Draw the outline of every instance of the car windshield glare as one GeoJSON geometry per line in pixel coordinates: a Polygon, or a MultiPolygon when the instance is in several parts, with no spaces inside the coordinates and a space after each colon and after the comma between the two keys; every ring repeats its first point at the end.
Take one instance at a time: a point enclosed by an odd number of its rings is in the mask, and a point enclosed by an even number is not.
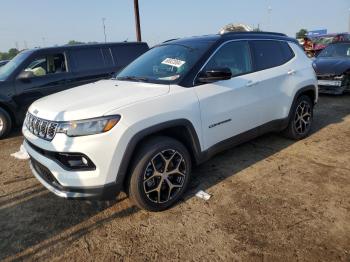
{"type": "Polygon", "coordinates": [[[122,80],[157,83],[178,83],[189,71],[200,58],[208,48],[211,42],[203,42],[192,45],[185,45],[173,43],[162,44],[153,48],[135,60],[117,75],[117,80],[122,80]]]}
{"type": "Polygon", "coordinates": [[[339,44],[334,44],[330,45],[323,50],[319,55],[318,57],[322,57],[327,58],[327,57],[331,58],[338,57],[343,57],[350,58],[350,43],[337,43],[339,44]]]}
{"type": "Polygon", "coordinates": [[[7,79],[18,66],[19,65],[25,60],[28,55],[26,52],[23,52],[14,57],[13,59],[6,64],[4,66],[0,67],[0,80],[2,81],[7,79]]]}

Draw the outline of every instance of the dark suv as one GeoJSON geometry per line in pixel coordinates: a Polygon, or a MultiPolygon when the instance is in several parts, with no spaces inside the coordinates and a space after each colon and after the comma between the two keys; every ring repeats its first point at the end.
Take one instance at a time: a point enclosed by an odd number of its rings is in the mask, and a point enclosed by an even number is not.
{"type": "Polygon", "coordinates": [[[10,132],[12,127],[22,123],[27,109],[32,102],[44,96],[101,79],[108,78],[120,70],[149,49],[147,43],[136,43],[127,42],[123,43],[93,44],[35,49],[23,51],[0,69],[0,139],[10,132]]]}

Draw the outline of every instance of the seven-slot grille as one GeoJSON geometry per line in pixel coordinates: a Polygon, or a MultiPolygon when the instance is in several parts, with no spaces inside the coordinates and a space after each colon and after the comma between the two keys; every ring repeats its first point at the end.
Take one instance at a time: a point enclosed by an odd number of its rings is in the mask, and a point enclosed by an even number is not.
{"type": "Polygon", "coordinates": [[[35,135],[46,140],[47,140],[51,141],[54,137],[56,133],[58,127],[58,123],[41,119],[29,113],[27,113],[25,121],[25,124],[29,131],[35,135]]]}

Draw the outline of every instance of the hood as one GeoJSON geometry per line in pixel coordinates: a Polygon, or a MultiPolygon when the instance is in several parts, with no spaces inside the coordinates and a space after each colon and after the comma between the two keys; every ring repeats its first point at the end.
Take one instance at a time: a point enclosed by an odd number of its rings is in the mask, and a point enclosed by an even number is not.
{"type": "Polygon", "coordinates": [[[316,73],[319,75],[340,75],[344,73],[346,71],[350,69],[350,59],[348,58],[317,58],[314,62],[316,73]]]}
{"type": "Polygon", "coordinates": [[[67,121],[92,118],[102,116],[107,112],[126,106],[130,104],[149,99],[169,93],[169,85],[152,84],[148,83],[134,82],[111,80],[103,80],[101,81],[85,85],[74,88],[45,97],[36,101],[30,107],[28,111],[40,118],[55,121],[67,121]]]}

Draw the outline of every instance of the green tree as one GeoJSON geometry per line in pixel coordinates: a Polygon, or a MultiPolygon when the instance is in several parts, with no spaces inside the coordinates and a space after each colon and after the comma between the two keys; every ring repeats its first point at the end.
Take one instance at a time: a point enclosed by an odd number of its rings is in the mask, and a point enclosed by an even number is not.
{"type": "Polygon", "coordinates": [[[7,55],[9,54],[0,52],[0,61],[3,60],[7,60],[7,55]]]}
{"type": "Polygon", "coordinates": [[[84,44],[84,42],[82,42],[74,40],[70,40],[67,44],[68,45],[75,45],[84,44]]]}
{"type": "Polygon", "coordinates": [[[306,36],[308,32],[308,30],[306,29],[300,29],[296,34],[296,38],[302,38],[306,37],[306,36]]]}
{"type": "Polygon", "coordinates": [[[8,52],[9,58],[11,59],[16,56],[19,52],[19,50],[15,48],[11,48],[8,52]]]}
{"type": "Polygon", "coordinates": [[[9,60],[16,56],[20,51],[15,48],[11,48],[8,52],[0,52],[0,60],[9,60]]]}

